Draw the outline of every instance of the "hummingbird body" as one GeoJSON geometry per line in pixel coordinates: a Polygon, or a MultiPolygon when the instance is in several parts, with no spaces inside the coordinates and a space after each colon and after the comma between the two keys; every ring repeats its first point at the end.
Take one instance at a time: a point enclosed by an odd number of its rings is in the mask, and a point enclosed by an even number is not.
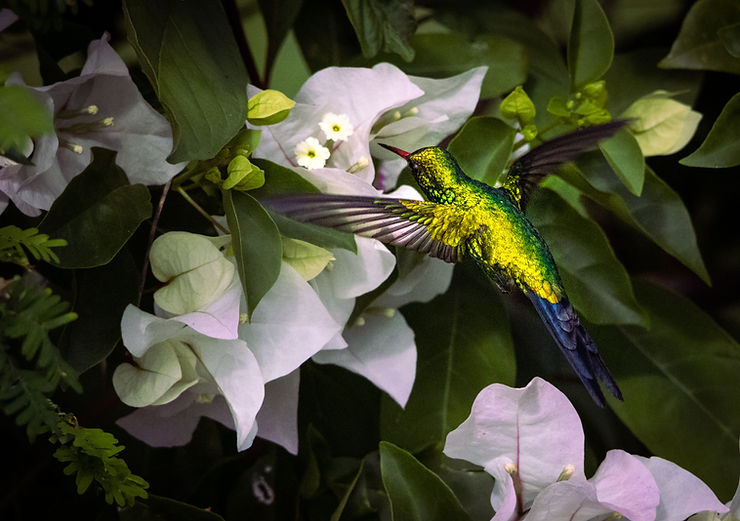
{"type": "Polygon", "coordinates": [[[455,263],[469,256],[487,276],[503,290],[515,285],[527,295],[552,336],[596,403],[603,407],[606,402],[597,381],[602,381],[614,396],[621,399],[621,392],[599,355],[595,345],[581,324],[565,293],[556,265],[547,245],[525,213],[528,196],[539,180],[559,165],[619,130],[625,122],[617,121],[571,133],[547,142],[524,155],[512,164],[502,186],[495,188],[467,176],[450,153],[438,147],[425,147],[411,153],[386,145],[381,145],[406,159],[426,201],[417,200],[317,194],[283,197],[268,203],[274,208],[292,218],[374,238],[391,245],[405,247],[455,263]]]}

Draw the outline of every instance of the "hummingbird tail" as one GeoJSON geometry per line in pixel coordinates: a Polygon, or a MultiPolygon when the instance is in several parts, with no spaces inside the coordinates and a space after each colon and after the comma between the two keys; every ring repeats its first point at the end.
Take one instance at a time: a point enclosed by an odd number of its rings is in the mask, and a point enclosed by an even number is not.
{"type": "Polygon", "coordinates": [[[622,393],[600,356],[595,344],[581,324],[573,308],[567,299],[563,298],[558,303],[553,303],[534,294],[529,291],[528,296],[567,360],[583,383],[592,398],[602,408],[606,404],[604,396],[599,385],[599,381],[603,382],[607,389],[617,398],[622,400],[622,393]]]}

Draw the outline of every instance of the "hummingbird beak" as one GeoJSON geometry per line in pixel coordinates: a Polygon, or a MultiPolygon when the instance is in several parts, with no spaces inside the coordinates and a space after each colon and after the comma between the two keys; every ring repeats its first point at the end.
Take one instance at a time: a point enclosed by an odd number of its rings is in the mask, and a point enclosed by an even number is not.
{"type": "Polygon", "coordinates": [[[398,148],[390,146],[385,144],[379,143],[380,146],[396,154],[405,159],[408,159],[408,157],[410,153],[398,148]]]}

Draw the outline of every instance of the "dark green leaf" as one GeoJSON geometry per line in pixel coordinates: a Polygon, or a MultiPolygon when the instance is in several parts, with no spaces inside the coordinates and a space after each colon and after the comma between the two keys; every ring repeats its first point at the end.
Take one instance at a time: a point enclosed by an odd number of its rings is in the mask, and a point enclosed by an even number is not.
{"type": "Polygon", "coordinates": [[[650,328],[626,327],[620,329],[595,329],[597,343],[613,355],[607,360],[624,394],[624,402],[609,400],[617,415],[655,455],[671,460],[699,476],[721,497],[729,498],[734,490],[740,461],[737,449],[737,441],[740,434],[740,416],[736,405],[740,402],[740,386],[736,385],[740,364],[740,345],[713,320],[689,300],[652,284],[634,282],[638,300],[650,315],[650,328]]]}
{"type": "Polygon", "coordinates": [[[616,257],[604,233],[597,223],[581,215],[564,200],[549,190],[540,190],[535,192],[528,208],[528,216],[546,240],[555,259],[569,297],[576,308],[589,322],[599,324],[621,324],[644,325],[644,314],[636,300],[628,273],[616,257]]]}
{"type": "Polygon", "coordinates": [[[740,58],[740,22],[720,28],[717,32],[718,36],[729,54],[736,58],[740,58]]]}
{"type": "Polygon", "coordinates": [[[740,165],[740,141],[738,137],[740,133],[740,93],[734,95],[725,106],[712,127],[706,139],[696,151],[678,162],[688,166],[714,168],[727,168],[740,165]]]}
{"type": "Polygon", "coordinates": [[[740,4],[735,0],[700,0],[693,4],[685,18],[678,36],[674,42],[669,54],[659,63],[659,67],[687,69],[710,70],[740,74],[740,59],[730,53],[718,34],[721,29],[740,23],[740,4]]]}
{"type": "Polygon", "coordinates": [[[258,199],[280,195],[300,193],[317,193],[321,191],[311,183],[292,170],[266,159],[252,158],[252,163],[262,169],[265,173],[265,183],[262,187],[250,191],[250,195],[258,199]]]}
{"type": "Polygon", "coordinates": [[[467,71],[478,66],[485,66],[489,68],[482,84],[481,93],[482,98],[498,96],[525,82],[528,62],[524,47],[508,38],[500,35],[481,35],[472,40],[459,33],[453,32],[441,34],[417,34],[412,41],[416,53],[414,59],[409,64],[404,64],[390,56],[383,57],[401,66],[410,74],[432,77],[447,77],[467,71]]]}
{"type": "Polygon", "coordinates": [[[259,0],[260,10],[264,18],[267,31],[268,40],[267,53],[267,61],[268,67],[272,65],[279,50],[286,36],[295,22],[301,7],[303,0],[259,0]]]}
{"type": "Polygon", "coordinates": [[[23,148],[28,137],[34,137],[53,132],[53,117],[51,111],[42,105],[31,93],[28,89],[18,85],[0,86],[0,153],[9,149],[14,148],[19,150],[23,148]]]}
{"type": "Polygon", "coordinates": [[[363,55],[368,58],[377,55],[381,50],[398,54],[406,61],[411,61],[414,56],[414,50],[409,42],[416,29],[416,22],[413,15],[413,2],[409,0],[341,0],[349,19],[354,28],[362,49],[363,55]]]}
{"type": "Polygon", "coordinates": [[[393,521],[437,521],[471,520],[452,491],[439,477],[428,469],[406,451],[388,442],[380,442],[381,473],[384,487],[390,500],[393,521]]]}
{"type": "Polygon", "coordinates": [[[245,123],[247,116],[247,76],[223,9],[217,0],[164,0],[153,2],[142,0],[126,0],[123,5],[129,40],[135,49],[145,72],[167,112],[173,128],[174,148],[169,160],[174,162],[212,158],[245,123]]]}
{"type": "Polygon", "coordinates": [[[464,461],[450,458],[438,451],[430,451],[420,456],[421,462],[441,478],[453,491],[473,521],[489,521],[494,515],[489,499],[494,483],[493,477],[481,468],[464,461]]]}
{"type": "Polygon", "coordinates": [[[63,353],[66,360],[74,368],[81,373],[96,365],[107,357],[114,348],[121,335],[121,316],[125,307],[137,299],[137,284],[140,274],[133,259],[128,251],[123,250],[106,266],[76,272],[76,300],[74,309],[79,318],[65,329],[63,353]]]}
{"type": "MultiPolygon", "coordinates": [[[[283,216],[274,212],[269,212],[283,236],[303,240],[324,248],[342,248],[357,253],[357,248],[353,234],[342,232],[328,228],[296,221],[283,216]]],[[[264,159],[252,159],[253,163],[265,171],[265,183],[261,188],[250,191],[251,195],[259,200],[275,196],[302,193],[318,193],[319,191],[315,186],[290,169],[264,159]]]]}
{"type": "Polygon", "coordinates": [[[640,197],[636,197],[628,191],[611,170],[605,159],[599,153],[588,153],[582,155],[578,162],[580,170],[568,166],[561,168],[561,173],[566,180],[578,188],[588,197],[612,211],[624,221],[637,229],[667,252],[672,255],[709,284],[710,279],[699,250],[691,218],[679,195],[650,169],[646,166],[644,188],[640,197]]]}
{"type": "Polygon", "coordinates": [[[597,0],[576,0],[570,39],[568,45],[568,66],[573,86],[578,88],[601,78],[609,68],[613,59],[614,45],[613,35],[607,19],[597,0]]]}
{"type": "Polygon", "coordinates": [[[498,118],[490,117],[474,117],[467,121],[461,130],[449,144],[448,149],[456,158],[465,172],[474,179],[494,185],[506,166],[511,154],[515,133],[515,129],[498,118]]]}
{"type": "Polygon", "coordinates": [[[412,304],[403,308],[403,313],[415,333],[418,355],[416,380],[409,400],[404,410],[388,397],[383,396],[381,418],[381,433],[383,438],[403,446],[416,453],[430,446],[442,444],[448,432],[458,426],[469,414],[472,403],[479,390],[493,382],[513,384],[515,369],[513,345],[505,312],[496,288],[487,281],[480,282],[458,269],[448,292],[425,304],[412,304]]]}
{"type": "Polygon", "coordinates": [[[607,161],[613,170],[631,193],[640,197],[644,183],[645,173],[645,160],[639,145],[637,141],[631,133],[624,128],[612,137],[601,142],[599,146],[607,161]]]}
{"type": "Polygon", "coordinates": [[[64,191],[55,201],[39,227],[42,232],[58,239],[66,239],[68,246],[58,251],[61,268],[88,268],[104,265],[114,257],[142,222],[151,216],[152,209],[149,192],[144,185],[130,185],[125,174],[115,163],[116,153],[105,149],[94,147],[92,151],[93,161],[82,173],[72,179],[64,191]]]}
{"type": "Polygon", "coordinates": [[[224,518],[208,509],[200,508],[171,498],[149,494],[148,498],[144,500],[140,500],[132,507],[124,509],[118,513],[121,521],[168,521],[172,520],[189,521],[223,521],[224,518]]]}
{"type": "Polygon", "coordinates": [[[635,100],[658,90],[665,90],[673,94],[672,98],[688,105],[693,105],[700,88],[703,74],[695,71],[658,69],[655,65],[663,54],[660,49],[640,49],[629,53],[617,54],[610,69],[606,74],[605,78],[608,91],[608,101],[607,105],[612,115],[616,117],[625,111],[635,100]]]}
{"type": "Polygon", "coordinates": [[[238,272],[247,300],[249,318],[259,302],[274,284],[280,273],[282,254],[282,245],[279,231],[275,223],[264,208],[251,196],[244,192],[224,191],[223,199],[227,220],[232,236],[232,244],[237,263],[238,272]]]}

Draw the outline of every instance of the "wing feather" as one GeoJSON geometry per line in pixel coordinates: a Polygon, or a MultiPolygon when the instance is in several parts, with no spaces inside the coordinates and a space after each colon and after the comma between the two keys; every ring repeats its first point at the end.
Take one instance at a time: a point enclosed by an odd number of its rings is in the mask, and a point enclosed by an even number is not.
{"type": "Polygon", "coordinates": [[[454,206],[437,204],[432,202],[390,198],[324,194],[303,194],[276,197],[262,201],[270,208],[286,216],[299,221],[315,224],[376,239],[389,245],[405,247],[453,263],[462,259],[463,245],[459,238],[461,231],[459,225],[456,229],[457,235],[453,244],[449,244],[443,231],[430,229],[437,215],[444,213],[448,226],[454,228],[456,224],[465,224],[465,211],[454,206]]]}

